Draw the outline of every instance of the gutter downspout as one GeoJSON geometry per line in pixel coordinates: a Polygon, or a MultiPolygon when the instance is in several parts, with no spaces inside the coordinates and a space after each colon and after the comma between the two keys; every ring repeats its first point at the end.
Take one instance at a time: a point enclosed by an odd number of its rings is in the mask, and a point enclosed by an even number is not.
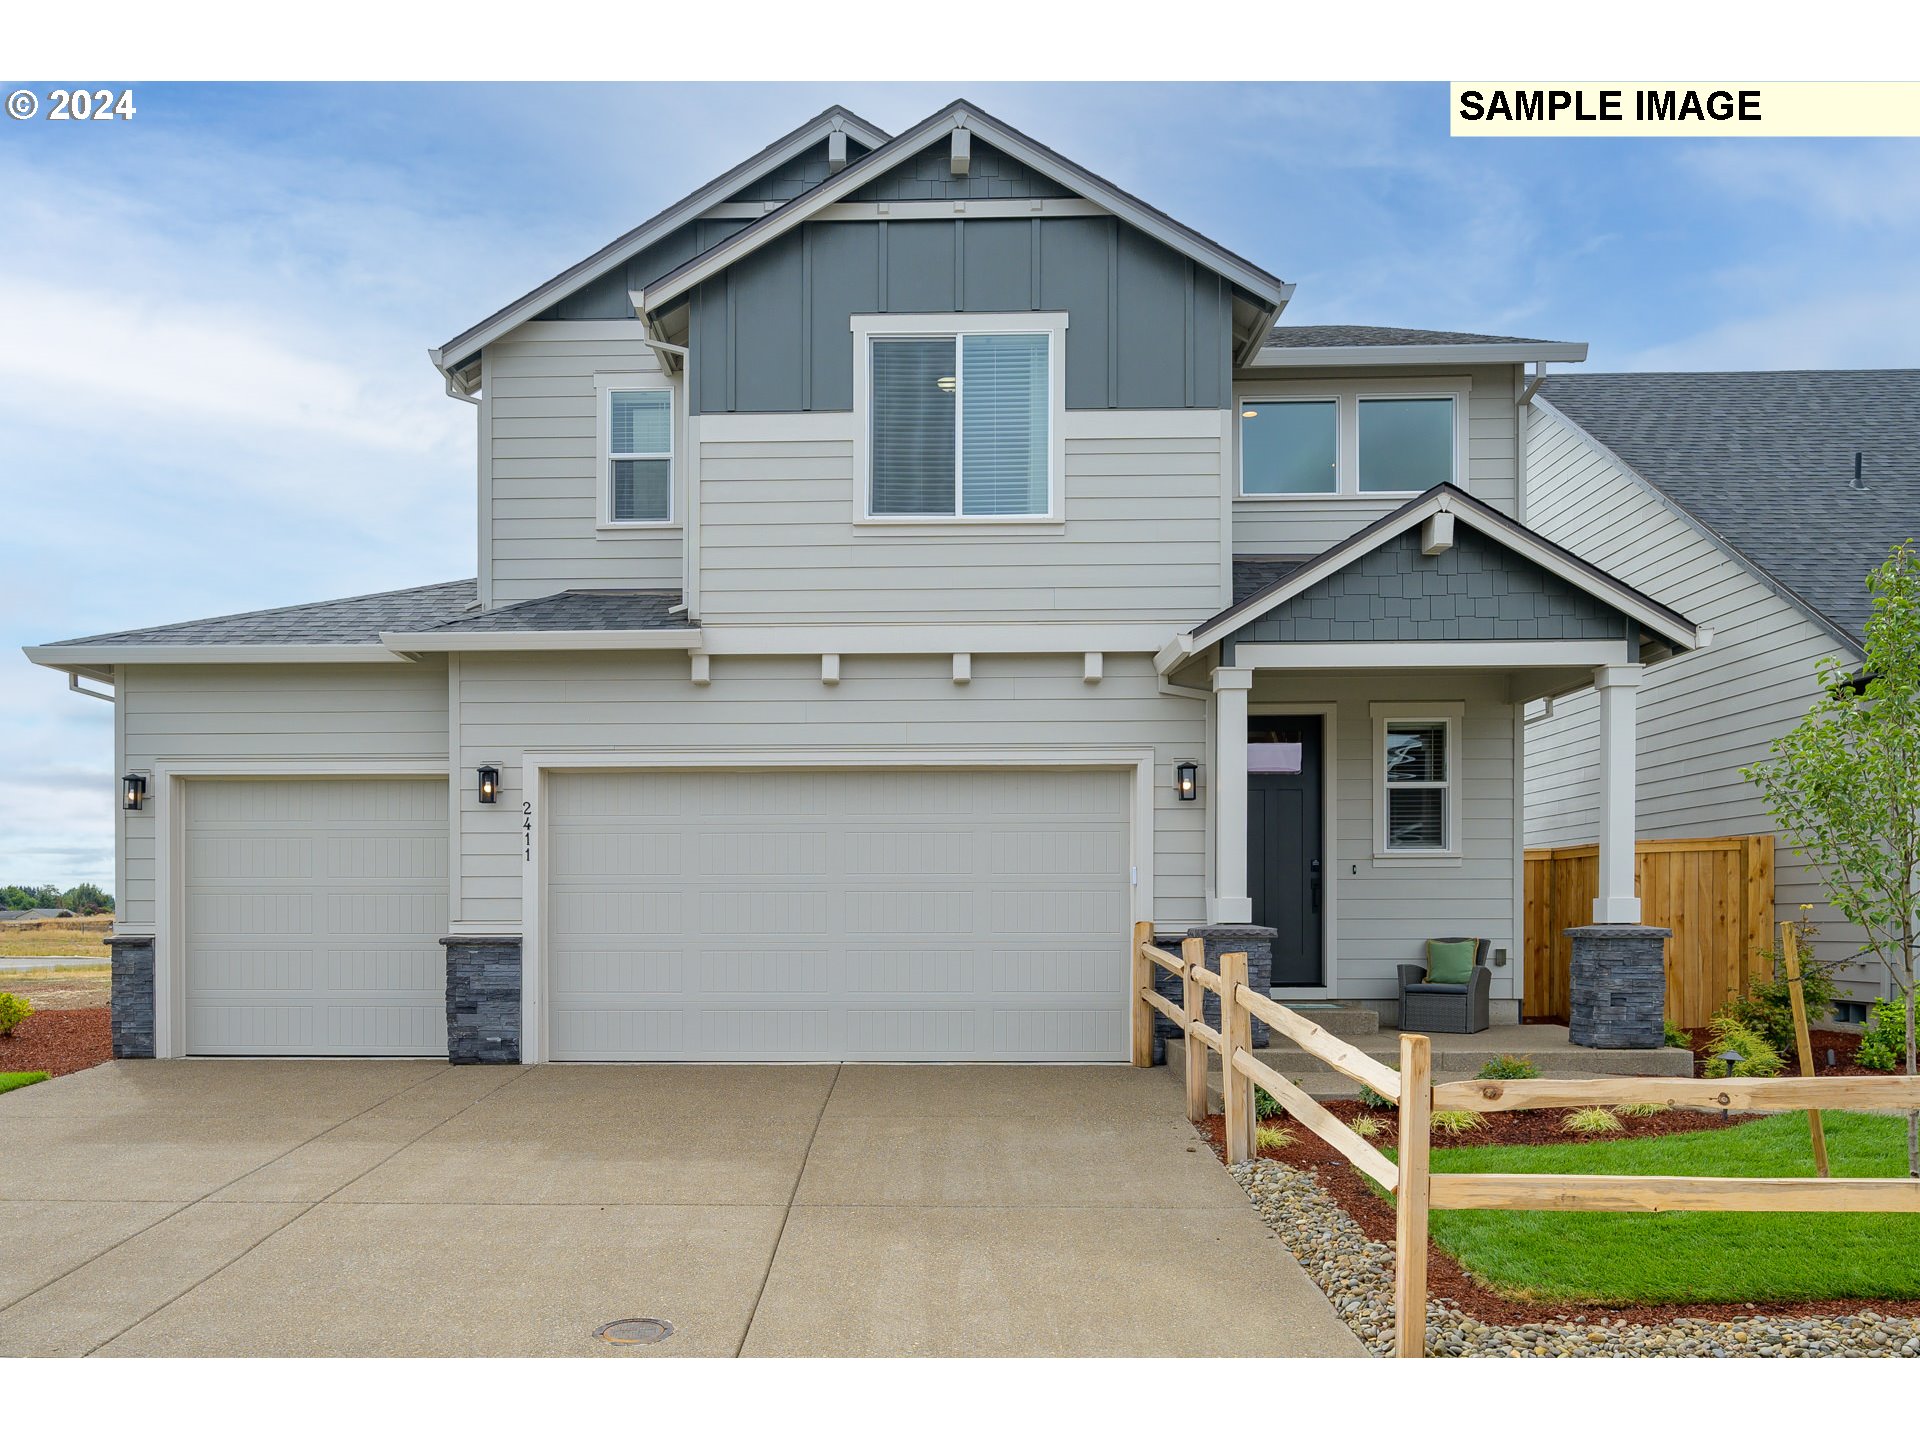
{"type": "MultiPolygon", "coordinates": [[[[699,520],[696,452],[689,436],[686,452],[685,517],[683,523],[683,570],[682,603],[676,610],[690,616],[696,614],[699,601],[696,558],[699,520]]],[[[687,376],[690,364],[690,348],[659,339],[651,333],[650,325],[640,340],[657,355],[663,371],[670,376],[677,370],[683,377],[687,376]]],[[[630,299],[636,308],[636,317],[645,324],[643,292],[630,291],[630,299]]],[[[684,399],[687,392],[684,379],[680,390],[684,399]]],[[[691,423],[688,415],[686,428],[690,431],[691,423]]]]}

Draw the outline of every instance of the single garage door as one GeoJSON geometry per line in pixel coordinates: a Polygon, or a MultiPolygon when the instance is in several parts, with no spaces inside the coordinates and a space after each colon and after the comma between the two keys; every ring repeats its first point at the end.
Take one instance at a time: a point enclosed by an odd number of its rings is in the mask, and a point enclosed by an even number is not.
{"type": "Polygon", "coordinates": [[[555,1060],[1117,1061],[1128,1055],[1129,777],[1113,771],[839,771],[560,773],[549,784],[548,1038],[555,1060]]]}
{"type": "Polygon", "coordinates": [[[444,1055],[446,1051],[444,934],[447,914],[447,779],[344,779],[195,780],[184,786],[185,1009],[188,1053],[214,1055],[444,1055]]]}

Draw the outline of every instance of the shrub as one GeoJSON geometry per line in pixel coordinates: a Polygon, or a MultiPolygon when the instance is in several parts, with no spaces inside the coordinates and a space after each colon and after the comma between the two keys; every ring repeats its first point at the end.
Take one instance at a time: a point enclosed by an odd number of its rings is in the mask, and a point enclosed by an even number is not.
{"type": "Polygon", "coordinates": [[[1430,1118],[1430,1130],[1447,1134],[1460,1135],[1484,1128],[1486,1123],[1480,1115],[1472,1111],[1456,1110],[1443,1110],[1433,1112],[1430,1118]]]}
{"type": "Polygon", "coordinates": [[[1279,1126],[1263,1126],[1257,1126],[1255,1132],[1256,1150],[1268,1149],[1275,1150],[1282,1149],[1293,1143],[1293,1137],[1290,1132],[1279,1126]]]}
{"type": "Polygon", "coordinates": [[[1740,1023],[1730,1012],[1727,1006],[1714,1015],[1711,1027],[1710,1054],[1703,1067],[1706,1078],[1761,1077],[1776,1075],[1784,1069],[1784,1062],[1778,1052],[1763,1035],[1740,1023]],[[1720,1053],[1731,1050],[1744,1057],[1729,1068],[1728,1063],[1719,1058],[1720,1053]]]}
{"type": "Polygon", "coordinates": [[[1594,1107],[1573,1111],[1562,1120],[1562,1129],[1572,1134],[1595,1135],[1622,1132],[1625,1128],[1620,1118],[1608,1109],[1594,1107]]]}
{"type": "Polygon", "coordinates": [[[1523,1080],[1540,1078],[1541,1072],[1539,1068],[1530,1058],[1502,1055],[1480,1067],[1475,1078],[1495,1080],[1523,1080]]]}
{"type": "Polygon", "coordinates": [[[1374,1139],[1384,1132],[1385,1126],[1381,1120],[1370,1114],[1363,1113],[1355,1116],[1349,1124],[1349,1128],[1363,1139],[1374,1139]]]}
{"type": "MultiPolygon", "coordinates": [[[[1729,1001],[1720,1011],[1765,1040],[1776,1054],[1792,1054],[1796,1047],[1796,1035],[1792,1012],[1791,986],[1784,974],[1784,960],[1778,952],[1762,951],[1766,977],[1755,981],[1749,994],[1729,1001]]],[[[1838,992],[1834,963],[1819,962],[1803,950],[1801,957],[1801,989],[1810,1026],[1832,1014],[1838,992]]]]}
{"type": "MultiPolygon", "coordinates": [[[[1361,1104],[1371,1109],[1385,1109],[1396,1108],[1396,1102],[1380,1094],[1371,1087],[1363,1084],[1359,1089],[1358,1099],[1361,1104]]],[[[1397,1062],[1387,1061],[1388,1067],[1397,1070],[1397,1062]]]]}
{"type": "Polygon", "coordinates": [[[1691,1050],[1691,1039],[1689,1033],[1668,1018],[1663,1021],[1664,1039],[1664,1047],[1686,1050],[1691,1050]]]}
{"type": "Polygon", "coordinates": [[[1646,1118],[1663,1113],[1672,1108],[1670,1104],[1662,1102],[1631,1102],[1612,1106],[1612,1112],[1616,1115],[1628,1118],[1646,1118]]]}
{"type": "Polygon", "coordinates": [[[1888,1072],[1904,1069],[1905,1060],[1906,1024],[1904,1004],[1901,1000],[1880,999],[1875,1002],[1868,1027],[1863,1034],[1854,1058],[1856,1063],[1867,1068],[1888,1072]]]}
{"type": "Polygon", "coordinates": [[[1262,1088],[1256,1087],[1254,1094],[1254,1107],[1257,1120],[1267,1120],[1281,1117],[1284,1113],[1284,1109],[1274,1097],[1262,1088]]]}
{"type": "Polygon", "coordinates": [[[10,1036],[15,1028],[34,1013],[34,1008],[30,1002],[23,998],[9,993],[0,992],[0,1037],[10,1036]]]}

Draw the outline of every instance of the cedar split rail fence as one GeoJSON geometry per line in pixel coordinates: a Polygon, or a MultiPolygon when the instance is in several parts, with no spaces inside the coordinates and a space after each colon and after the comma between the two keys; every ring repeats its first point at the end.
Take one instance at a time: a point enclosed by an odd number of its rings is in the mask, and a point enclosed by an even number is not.
{"type": "Polygon", "coordinates": [[[1881,1077],[1698,1079],[1643,1077],[1433,1082],[1430,1038],[1423,1034],[1401,1033],[1398,1072],[1247,984],[1247,955],[1222,954],[1217,972],[1206,969],[1204,941],[1189,937],[1177,955],[1154,945],[1152,924],[1141,921],[1134,929],[1132,1063],[1151,1066],[1153,1016],[1164,1015],[1185,1036],[1184,1087],[1188,1120],[1201,1125],[1208,1117],[1210,1055],[1220,1056],[1226,1151],[1230,1164],[1255,1158],[1255,1086],[1266,1090],[1291,1116],[1391,1195],[1395,1210],[1395,1356],[1412,1359],[1426,1354],[1427,1264],[1430,1211],[1437,1209],[1654,1212],[1677,1211],[1920,1212],[1920,1178],[1775,1178],[1629,1175],[1434,1173],[1430,1166],[1430,1121],[1434,1109],[1490,1112],[1650,1103],[1750,1111],[1791,1111],[1837,1108],[1899,1110],[1920,1107],[1920,1079],[1881,1077]],[[1256,1016],[1318,1061],[1398,1106],[1398,1159],[1384,1154],[1252,1051],[1251,1020],[1256,1016]],[[1181,981],[1182,1004],[1176,1005],[1155,990],[1155,969],[1167,971],[1181,981]],[[1220,1027],[1208,1026],[1201,1017],[1204,991],[1220,997],[1220,1027]]]}

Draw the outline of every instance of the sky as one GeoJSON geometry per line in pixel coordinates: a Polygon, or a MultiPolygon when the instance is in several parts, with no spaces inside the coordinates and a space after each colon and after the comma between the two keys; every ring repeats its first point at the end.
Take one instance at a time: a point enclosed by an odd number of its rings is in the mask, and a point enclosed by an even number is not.
{"type": "Polygon", "coordinates": [[[137,85],[132,121],[0,124],[0,884],[111,882],[112,710],[23,659],[18,647],[80,635],[471,576],[474,571],[474,410],[447,397],[425,353],[836,101],[895,132],[961,95],[1299,287],[1286,321],[1456,329],[1590,342],[1589,371],[1920,366],[1920,274],[1911,245],[1920,217],[1920,141],[1449,139],[1443,85],[317,85],[137,85]]]}

